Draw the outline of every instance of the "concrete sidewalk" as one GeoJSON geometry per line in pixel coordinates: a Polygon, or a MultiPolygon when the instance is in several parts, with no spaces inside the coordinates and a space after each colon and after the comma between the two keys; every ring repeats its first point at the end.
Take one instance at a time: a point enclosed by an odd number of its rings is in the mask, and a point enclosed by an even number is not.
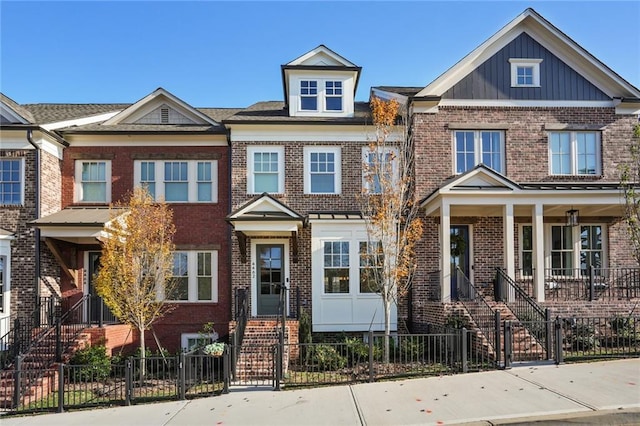
{"type": "Polygon", "coordinates": [[[429,378],[277,392],[234,388],[230,394],[209,398],[72,412],[0,419],[2,426],[64,425],[69,426],[128,425],[149,426],[214,425],[433,425],[470,423],[478,425],[499,424],[525,424],[546,419],[546,424],[562,424],[572,419],[579,424],[640,424],[640,359],[624,360],[556,366],[552,365],[517,366],[508,371],[495,371],[429,378]]]}

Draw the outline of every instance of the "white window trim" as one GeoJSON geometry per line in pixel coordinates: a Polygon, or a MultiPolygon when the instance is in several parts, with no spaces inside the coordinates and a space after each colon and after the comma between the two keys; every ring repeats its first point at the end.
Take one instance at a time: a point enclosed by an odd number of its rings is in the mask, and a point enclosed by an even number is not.
{"type": "MultiPolygon", "coordinates": [[[[506,142],[505,140],[506,136],[504,130],[496,130],[480,129],[474,130],[471,129],[467,130],[453,130],[452,135],[453,170],[453,175],[459,175],[465,173],[482,163],[482,142],[481,133],[486,132],[497,132],[501,134],[500,146],[501,170],[497,170],[495,171],[504,175],[506,168],[506,152],[505,148],[506,142]],[[457,152],[456,135],[459,131],[464,133],[473,132],[474,134],[474,163],[472,167],[462,172],[457,172],[457,152]]],[[[488,167],[490,165],[484,164],[488,167]]]]}
{"type": "Polygon", "coordinates": [[[95,204],[111,203],[111,189],[112,183],[111,160],[99,159],[79,159],[75,161],[75,173],[74,196],[74,202],[78,203],[95,204]],[[83,196],[82,187],[82,163],[91,163],[93,162],[101,162],[105,163],[106,196],[105,201],[82,201],[83,196]]]}
{"type": "MultiPolygon", "coordinates": [[[[524,275],[523,251],[524,231],[525,226],[531,227],[533,233],[533,227],[532,223],[519,223],[518,226],[518,266],[522,277],[530,278],[534,275],[524,275]]],[[[535,235],[532,235],[532,271],[535,275],[535,261],[533,258],[535,255],[535,243],[533,242],[535,239],[535,235]]]]}
{"type": "Polygon", "coordinates": [[[255,191],[254,168],[253,155],[257,152],[274,152],[278,154],[278,190],[274,194],[283,194],[285,182],[284,173],[284,167],[285,163],[284,158],[284,146],[273,146],[267,145],[265,146],[257,146],[247,147],[247,194],[259,194],[255,191]]]}
{"type": "Polygon", "coordinates": [[[549,175],[554,176],[602,176],[602,152],[601,133],[598,131],[550,131],[547,138],[548,142],[548,169],[549,175]],[[579,174],[577,169],[578,165],[577,136],[580,133],[593,133],[596,137],[596,170],[595,174],[579,174]],[[563,173],[557,174],[553,173],[553,155],[551,143],[551,135],[557,133],[570,135],[570,147],[571,173],[563,173]]]}
{"type": "Polygon", "coordinates": [[[176,250],[175,253],[187,253],[188,295],[187,300],[180,300],[166,299],[167,303],[218,303],[218,250],[176,250]],[[197,275],[197,253],[211,253],[212,292],[212,296],[211,300],[198,300],[197,275]]]}
{"type": "Polygon", "coordinates": [[[511,81],[511,87],[532,87],[530,88],[540,87],[540,64],[542,61],[542,59],[525,58],[509,58],[510,65],[511,81]],[[531,67],[533,71],[533,84],[517,84],[517,73],[518,67],[531,67]]]}
{"type": "MultiPolygon", "coordinates": [[[[579,277],[581,244],[580,231],[581,226],[600,226],[602,234],[602,267],[605,268],[608,263],[608,246],[607,242],[608,228],[605,223],[599,223],[585,222],[573,227],[572,236],[572,261],[573,277],[579,277]]],[[[545,271],[552,269],[552,258],[551,254],[552,248],[552,243],[551,239],[552,233],[552,227],[557,226],[565,226],[564,224],[560,223],[545,224],[544,244],[545,248],[545,271]]],[[[563,277],[565,276],[555,275],[558,277],[563,277]]]]}
{"type": "Polygon", "coordinates": [[[209,333],[181,333],[181,348],[185,351],[189,350],[188,345],[188,339],[199,339],[206,338],[210,339],[210,342],[216,342],[219,337],[218,333],[214,331],[215,332],[209,333]]]}
{"type": "Polygon", "coordinates": [[[295,85],[297,93],[297,110],[298,114],[307,115],[315,115],[320,114],[324,115],[337,114],[341,114],[347,112],[346,103],[348,100],[346,95],[348,85],[347,83],[348,79],[341,76],[330,76],[328,77],[299,77],[295,79],[295,85]],[[317,82],[317,93],[316,97],[317,101],[317,110],[302,109],[302,103],[301,82],[303,81],[313,81],[317,82]],[[326,95],[326,82],[330,82],[328,81],[341,83],[342,94],[339,96],[342,100],[341,110],[326,109],[326,100],[330,97],[339,97],[336,95],[326,95]]]}
{"type": "Polygon", "coordinates": [[[367,173],[373,173],[371,172],[367,172],[365,165],[369,164],[369,154],[376,151],[385,155],[392,153],[393,155],[393,162],[392,167],[393,181],[396,182],[399,178],[399,170],[398,161],[399,151],[397,147],[382,147],[373,151],[370,147],[362,147],[362,187],[366,193],[372,194],[376,194],[371,187],[370,183],[367,178],[367,173]]]}
{"type": "Polygon", "coordinates": [[[19,169],[20,193],[20,199],[18,204],[5,204],[0,201],[0,205],[5,206],[24,206],[25,180],[25,159],[21,157],[20,158],[14,157],[6,157],[1,160],[19,161],[19,165],[20,171],[19,169]]]}
{"type": "Polygon", "coordinates": [[[328,195],[341,194],[341,147],[304,146],[304,193],[314,195],[328,195]],[[334,169],[334,192],[311,192],[311,153],[333,153],[335,162],[334,169]]]}
{"type": "Polygon", "coordinates": [[[155,200],[165,200],[165,188],[164,165],[167,162],[187,162],[188,201],[165,201],[168,203],[218,203],[218,160],[190,160],[168,159],[163,160],[143,159],[134,161],[134,185],[139,188],[142,184],[141,179],[141,165],[143,162],[150,163],[155,163],[155,200]],[[211,163],[211,186],[212,188],[211,201],[199,201],[198,196],[197,163],[211,163]]]}

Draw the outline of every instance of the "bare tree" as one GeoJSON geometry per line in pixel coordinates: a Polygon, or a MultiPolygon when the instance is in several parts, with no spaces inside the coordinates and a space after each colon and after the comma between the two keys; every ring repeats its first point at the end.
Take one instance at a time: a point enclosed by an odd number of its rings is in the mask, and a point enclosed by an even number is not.
{"type": "Polygon", "coordinates": [[[141,381],[145,373],[145,331],[150,329],[151,325],[170,310],[171,305],[165,304],[166,297],[172,294],[177,282],[172,279],[174,246],[172,240],[175,231],[172,212],[164,202],[156,203],[146,189],[136,187],[127,204],[119,205],[127,212],[112,213],[112,219],[105,229],[100,269],[96,278],[96,290],[117,319],[136,328],[140,335],[141,381]]]}
{"type": "Polygon", "coordinates": [[[631,161],[621,166],[621,185],[623,190],[625,201],[625,217],[629,230],[629,237],[631,241],[633,250],[633,255],[640,266],[640,186],[640,123],[634,126],[633,138],[629,148],[630,150],[631,161]]]}
{"type": "Polygon", "coordinates": [[[389,343],[392,305],[405,296],[410,288],[412,277],[416,267],[414,256],[415,246],[422,234],[423,224],[418,215],[418,205],[415,196],[413,176],[414,154],[408,111],[395,100],[383,100],[373,96],[371,103],[371,108],[376,137],[370,143],[363,162],[364,178],[363,190],[359,199],[366,226],[368,237],[367,245],[360,245],[361,281],[364,290],[374,291],[380,294],[384,309],[384,361],[389,362],[389,343]]]}

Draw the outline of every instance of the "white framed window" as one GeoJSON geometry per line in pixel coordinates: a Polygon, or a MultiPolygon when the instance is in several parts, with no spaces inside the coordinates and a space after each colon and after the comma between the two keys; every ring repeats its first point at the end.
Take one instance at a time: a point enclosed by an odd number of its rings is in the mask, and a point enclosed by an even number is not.
{"type": "Polygon", "coordinates": [[[318,81],[314,80],[300,80],[300,109],[304,111],[318,111],[318,81]]]}
{"type": "Polygon", "coordinates": [[[215,180],[217,173],[217,160],[135,160],[134,167],[135,184],[146,187],[155,200],[163,199],[169,203],[179,202],[190,203],[198,203],[217,202],[218,190],[215,180]]]}
{"type": "Polygon", "coordinates": [[[304,182],[306,194],[339,194],[341,191],[341,151],[339,147],[329,147],[309,146],[304,148],[304,182]]]}
{"type": "Polygon", "coordinates": [[[219,337],[218,332],[214,332],[210,333],[181,333],[181,346],[183,351],[187,352],[217,341],[219,337]]]}
{"type": "Polygon", "coordinates": [[[589,275],[591,266],[596,267],[596,274],[600,274],[600,270],[606,263],[605,257],[606,253],[605,241],[603,237],[605,230],[605,225],[599,224],[582,224],[575,227],[563,225],[548,225],[547,230],[547,244],[549,256],[549,266],[552,276],[582,276],[589,275]]]}
{"type": "Polygon", "coordinates": [[[459,130],[453,132],[454,146],[454,169],[456,174],[464,173],[481,163],[491,168],[499,173],[504,173],[504,164],[505,160],[504,147],[504,132],[492,130],[459,130]]]}
{"type": "Polygon", "coordinates": [[[526,276],[529,277],[533,276],[533,229],[532,225],[520,225],[520,267],[522,272],[522,276],[526,276]]]}
{"type": "Polygon", "coordinates": [[[0,161],[0,205],[22,205],[24,196],[24,160],[21,158],[2,158],[0,161]]]}
{"type": "Polygon", "coordinates": [[[324,294],[346,293],[350,293],[350,249],[350,245],[348,241],[323,241],[324,272],[323,276],[324,282],[324,294]]]}
{"type": "Polygon", "coordinates": [[[172,294],[168,295],[167,300],[182,302],[218,302],[218,253],[215,249],[214,251],[178,251],[174,252],[173,261],[173,270],[172,277],[176,282],[176,286],[172,294]]]}
{"type": "Polygon", "coordinates": [[[379,283],[378,279],[381,277],[384,258],[380,241],[371,242],[365,241],[360,241],[359,244],[360,268],[359,273],[359,293],[376,293],[379,288],[379,283]]]}
{"type": "Polygon", "coordinates": [[[343,107],[343,92],[342,81],[330,80],[325,82],[325,109],[328,111],[342,111],[343,107]]]}
{"type": "Polygon", "coordinates": [[[362,151],[363,160],[363,169],[362,173],[363,183],[363,187],[368,194],[378,194],[382,192],[382,183],[393,184],[398,177],[398,149],[394,147],[385,147],[378,150],[375,150],[370,147],[364,147],[362,151]]]}
{"type": "Polygon", "coordinates": [[[258,147],[247,147],[247,192],[251,194],[270,193],[284,193],[284,147],[280,146],[262,146],[258,147]]]}
{"type": "Polygon", "coordinates": [[[111,200],[111,160],[76,160],[75,165],[75,201],[82,203],[109,203],[111,200]]]}
{"type": "Polygon", "coordinates": [[[540,64],[543,59],[515,58],[509,58],[511,73],[511,87],[540,87],[540,64]]]}
{"type": "Polygon", "coordinates": [[[564,131],[562,132],[549,132],[549,151],[550,175],[601,175],[601,152],[600,133],[591,131],[564,131]]]}

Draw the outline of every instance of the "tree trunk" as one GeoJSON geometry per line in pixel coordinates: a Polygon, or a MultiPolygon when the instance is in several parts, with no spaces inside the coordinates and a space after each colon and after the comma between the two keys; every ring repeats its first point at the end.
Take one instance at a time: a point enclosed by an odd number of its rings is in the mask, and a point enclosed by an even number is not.
{"type": "Polygon", "coordinates": [[[389,363],[390,359],[390,326],[391,306],[391,302],[386,296],[383,301],[384,303],[384,344],[383,363],[389,363]]]}
{"type": "Polygon", "coordinates": [[[140,386],[142,387],[144,384],[144,379],[146,372],[146,358],[145,335],[145,331],[143,327],[140,330],[140,386]]]}

